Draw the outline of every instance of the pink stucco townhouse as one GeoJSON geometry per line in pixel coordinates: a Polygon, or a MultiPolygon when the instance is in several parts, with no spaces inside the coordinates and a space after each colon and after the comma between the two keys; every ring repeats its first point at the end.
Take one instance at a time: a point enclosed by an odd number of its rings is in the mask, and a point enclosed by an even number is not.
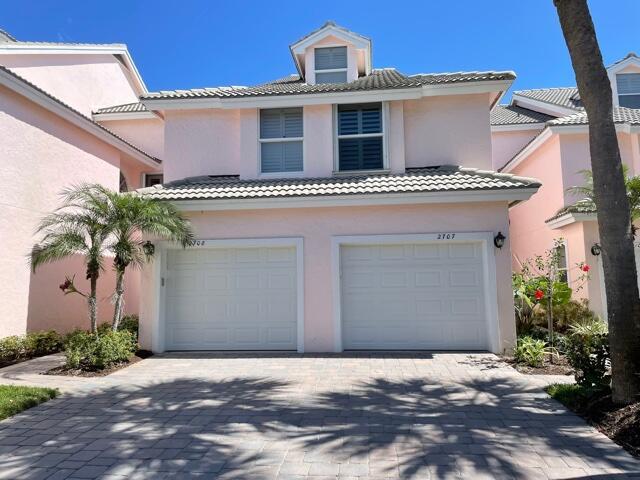
{"type": "MultiPolygon", "coordinates": [[[[553,247],[554,239],[562,238],[564,242],[561,251],[566,278],[577,291],[577,296],[588,299],[592,309],[606,319],[606,297],[604,288],[596,210],[579,197],[568,191],[569,187],[584,185],[584,179],[580,171],[591,168],[588,135],[588,121],[575,87],[515,91],[509,105],[497,105],[491,112],[491,126],[493,142],[493,168],[501,172],[534,177],[541,180],[543,186],[529,201],[515,205],[510,209],[512,262],[515,270],[519,269],[524,261],[553,247]],[[584,284],[578,281],[581,275],[577,265],[583,262],[591,266],[590,279],[584,284]]],[[[613,114],[623,163],[628,166],[629,175],[640,175],[640,57],[632,53],[608,67],[614,103],[613,114]]],[[[636,248],[636,263],[640,258],[640,248],[636,248]]]]}
{"type": "MultiPolygon", "coordinates": [[[[82,258],[76,258],[43,267],[35,275],[30,272],[27,256],[38,239],[33,232],[42,217],[58,206],[62,189],[81,183],[100,183],[115,190],[137,188],[160,180],[164,128],[161,118],[148,112],[129,112],[125,118],[110,109],[102,113],[101,108],[130,103],[137,104],[139,96],[148,92],[124,44],[77,44],[21,41],[0,30],[0,252],[0,337],[51,328],[64,332],[76,327],[88,328],[87,309],[82,298],[75,295],[63,296],[58,287],[67,275],[76,275],[76,282],[85,288],[82,258]],[[139,117],[133,126],[129,119],[133,116],[139,117]]],[[[113,309],[109,300],[114,288],[114,277],[108,261],[99,286],[99,311],[101,321],[110,320],[113,309]]],[[[136,313],[139,308],[139,273],[132,271],[127,280],[126,312],[136,313]]],[[[136,109],[122,106],[114,110],[136,109]]]]}
{"type": "Polygon", "coordinates": [[[515,334],[511,281],[509,206],[528,199],[540,186],[535,179],[492,171],[490,111],[516,78],[512,72],[468,72],[406,75],[393,68],[372,68],[372,40],[329,22],[289,46],[296,74],[253,87],[223,87],[142,93],[139,109],[164,118],[163,184],[140,190],[144,195],[175,203],[192,221],[197,239],[188,249],[156,241],[156,261],[143,272],[141,291],[141,343],[154,350],[292,350],[312,352],[337,352],[349,349],[422,349],[503,351],[513,345],[515,334]]]}

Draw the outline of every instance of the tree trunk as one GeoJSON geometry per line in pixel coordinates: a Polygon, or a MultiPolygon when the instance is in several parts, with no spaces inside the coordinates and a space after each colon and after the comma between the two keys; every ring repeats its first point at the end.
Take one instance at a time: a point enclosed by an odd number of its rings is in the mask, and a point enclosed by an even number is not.
{"type": "Polygon", "coordinates": [[[589,119],[589,139],[594,189],[606,287],[612,372],[612,398],[615,403],[626,404],[636,400],[640,392],[640,306],[630,214],[615,127],[612,115],[612,91],[596,37],[595,31],[586,0],[554,0],[575,73],[579,94],[589,119]]]}
{"type": "Polygon", "coordinates": [[[113,331],[117,331],[122,315],[124,300],[123,293],[124,295],[124,279],[125,269],[116,269],[116,280],[115,297],[114,314],[112,326],[113,331]]]}
{"type": "Polygon", "coordinates": [[[90,293],[88,297],[88,305],[91,329],[92,334],[97,332],[97,283],[98,275],[94,274],[90,274],[90,293]]]}

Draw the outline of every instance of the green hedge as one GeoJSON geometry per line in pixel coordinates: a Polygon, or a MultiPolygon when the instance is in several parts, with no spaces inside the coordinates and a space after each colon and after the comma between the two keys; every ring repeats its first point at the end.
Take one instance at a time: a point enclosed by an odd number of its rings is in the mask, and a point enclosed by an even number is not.
{"type": "Polygon", "coordinates": [[[81,330],[74,331],[65,338],[66,367],[71,368],[78,368],[84,370],[101,370],[114,364],[128,360],[136,352],[137,344],[135,335],[127,330],[113,331],[107,328],[101,328],[97,335],[81,330]]]}
{"type": "Polygon", "coordinates": [[[0,339],[0,365],[7,365],[20,361],[36,357],[55,353],[61,350],[63,345],[63,339],[56,331],[40,331],[38,332],[32,332],[25,335],[17,336],[11,336],[0,339]]]}

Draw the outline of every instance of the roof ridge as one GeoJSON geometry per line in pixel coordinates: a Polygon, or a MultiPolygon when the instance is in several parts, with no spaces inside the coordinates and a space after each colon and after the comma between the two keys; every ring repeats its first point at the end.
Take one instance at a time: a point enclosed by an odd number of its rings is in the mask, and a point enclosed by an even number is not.
{"type": "Polygon", "coordinates": [[[562,90],[573,89],[577,89],[577,86],[573,86],[569,87],[546,87],[529,89],[519,90],[514,91],[513,93],[516,94],[523,92],[539,91],[544,90],[562,90]]]}

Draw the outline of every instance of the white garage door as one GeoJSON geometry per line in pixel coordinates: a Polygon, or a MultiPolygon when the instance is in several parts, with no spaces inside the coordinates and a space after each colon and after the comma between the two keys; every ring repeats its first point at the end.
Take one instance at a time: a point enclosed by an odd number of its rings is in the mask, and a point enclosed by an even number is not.
{"type": "Polygon", "coordinates": [[[294,247],[270,247],[266,248],[223,248],[180,250],[170,250],[167,255],[166,299],[165,312],[167,350],[295,350],[297,342],[296,303],[296,252],[294,247]]]}
{"type": "Polygon", "coordinates": [[[341,285],[343,344],[344,349],[391,349],[484,350],[489,349],[483,285],[484,281],[481,243],[438,243],[402,245],[341,246],[341,285]]]}

